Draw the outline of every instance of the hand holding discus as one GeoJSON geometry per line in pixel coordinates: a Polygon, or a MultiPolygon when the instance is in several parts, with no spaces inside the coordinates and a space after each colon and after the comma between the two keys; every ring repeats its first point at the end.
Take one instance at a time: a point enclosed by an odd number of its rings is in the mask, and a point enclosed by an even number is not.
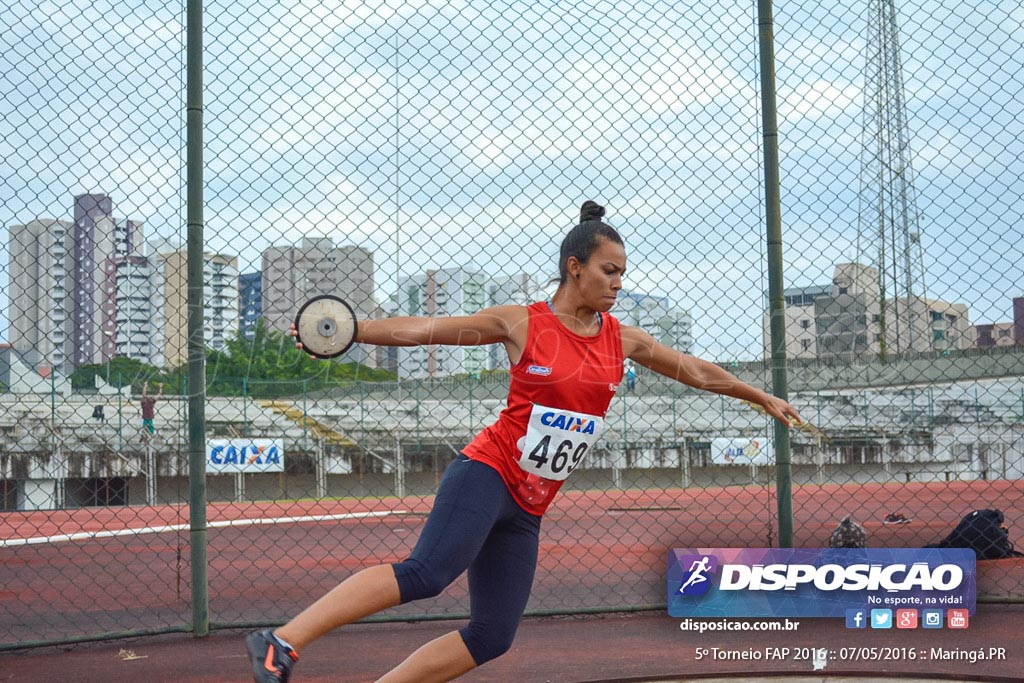
{"type": "Polygon", "coordinates": [[[357,330],[357,322],[353,309],[344,300],[332,295],[320,295],[309,300],[301,306],[290,328],[289,334],[295,338],[297,348],[301,349],[315,359],[333,359],[345,353],[354,343],[357,330]]]}

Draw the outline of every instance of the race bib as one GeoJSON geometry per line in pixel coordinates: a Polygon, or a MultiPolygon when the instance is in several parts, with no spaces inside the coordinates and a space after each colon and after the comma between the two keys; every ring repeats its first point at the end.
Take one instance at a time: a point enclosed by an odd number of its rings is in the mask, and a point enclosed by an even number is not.
{"type": "Polygon", "coordinates": [[[550,408],[535,404],[531,413],[518,464],[522,470],[543,478],[558,481],[564,481],[580,463],[588,450],[596,444],[604,429],[604,422],[601,417],[565,410],[550,408]]]}

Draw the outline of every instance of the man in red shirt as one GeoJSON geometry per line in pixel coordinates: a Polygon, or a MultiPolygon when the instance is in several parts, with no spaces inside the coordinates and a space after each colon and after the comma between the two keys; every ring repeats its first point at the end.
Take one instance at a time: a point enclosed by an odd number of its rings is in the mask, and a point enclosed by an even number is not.
{"type": "Polygon", "coordinates": [[[141,407],[143,428],[152,436],[155,432],[154,419],[156,402],[162,395],[162,384],[159,388],[157,396],[150,396],[148,393],[148,381],[143,383],[143,388],[141,400],[141,407]]]}

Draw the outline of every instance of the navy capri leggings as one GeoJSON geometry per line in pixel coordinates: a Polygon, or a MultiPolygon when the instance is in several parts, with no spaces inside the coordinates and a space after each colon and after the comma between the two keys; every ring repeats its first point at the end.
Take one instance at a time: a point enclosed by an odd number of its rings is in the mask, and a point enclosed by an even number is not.
{"type": "Polygon", "coordinates": [[[403,603],[437,595],[468,568],[471,622],[459,632],[476,664],[480,665],[503,654],[510,648],[529,597],[536,566],[541,518],[526,512],[515,502],[498,472],[487,464],[471,460],[461,453],[445,470],[433,507],[417,543],[408,560],[393,565],[403,603]]]}

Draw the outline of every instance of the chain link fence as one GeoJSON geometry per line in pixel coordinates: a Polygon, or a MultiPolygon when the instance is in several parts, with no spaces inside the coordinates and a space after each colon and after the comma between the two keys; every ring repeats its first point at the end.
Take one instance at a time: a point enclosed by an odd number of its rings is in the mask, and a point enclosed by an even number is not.
{"type": "MultiPolygon", "coordinates": [[[[748,383],[771,389],[757,16],[751,4],[334,2],[230,3],[210,0],[204,6],[204,270],[209,603],[212,626],[279,623],[362,566],[403,559],[416,540],[444,467],[475,434],[496,419],[508,394],[508,360],[502,348],[355,348],[337,362],[312,362],[284,334],[301,303],[317,293],[338,293],[363,317],[470,314],[488,306],[543,300],[553,294],[559,244],[585,198],[600,201],[627,244],[628,271],[613,314],[678,349],[718,363],[748,383]]],[[[1024,525],[1024,198],[1024,15],[1018,3],[995,0],[980,8],[946,0],[781,3],[775,17],[789,396],[816,429],[792,432],[794,544],[819,548],[846,514],[866,528],[870,546],[915,547],[938,541],[972,508],[1000,507],[1015,539],[1024,525]]],[[[8,277],[0,292],[0,494],[0,647],[191,629],[185,207],[185,7],[155,2],[15,3],[0,8],[0,223],[8,229],[0,262],[8,277]]],[[[671,547],[775,546],[780,543],[771,424],[744,404],[680,386],[641,367],[626,367],[602,444],[569,481],[545,519],[531,613],[642,609],[664,605],[664,552],[671,547]]],[[[389,610],[381,618],[450,618],[469,610],[462,579],[438,599],[389,610]]],[[[1019,600],[1024,580],[1017,564],[993,562],[978,571],[981,599],[1019,600]]]]}

